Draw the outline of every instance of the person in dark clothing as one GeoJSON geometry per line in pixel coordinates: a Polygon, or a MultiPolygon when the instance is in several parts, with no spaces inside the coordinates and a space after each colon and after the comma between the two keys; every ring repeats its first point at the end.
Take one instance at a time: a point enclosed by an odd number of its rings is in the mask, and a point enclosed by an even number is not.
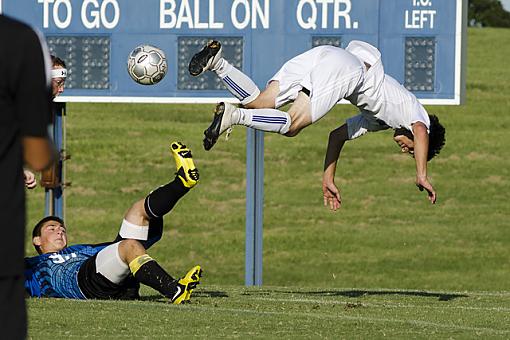
{"type": "Polygon", "coordinates": [[[50,61],[46,46],[37,33],[27,25],[13,19],[0,15],[0,45],[3,53],[0,53],[0,176],[3,183],[0,192],[0,227],[3,239],[7,241],[0,248],[0,256],[2,263],[0,270],[0,328],[2,332],[2,339],[22,339],[26,337],[26,311],[24,297],[24,266],[25,198],[23,165],[26,164],[31,170],[40,171],[50,165],[53,153],[52,146],[47,134],[47,129],[50,117],[51,105],[50,78],[49,79],[50,61]]]}

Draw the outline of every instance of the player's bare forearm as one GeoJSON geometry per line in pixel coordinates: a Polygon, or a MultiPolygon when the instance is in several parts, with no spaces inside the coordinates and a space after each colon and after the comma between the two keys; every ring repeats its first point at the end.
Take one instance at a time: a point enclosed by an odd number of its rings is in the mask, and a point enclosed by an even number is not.
{"type": "Polygon", "coordinates": [[[427,191],[429,200],[434,204],[436,201],[436,195],[435,191],[433,187],[430,183],[427,176],[427,158],[429,142],[429,138],[426,126],[422,122],[418,122],[413,124],[414,143],[414,155],[416,166],[416,184],[418,188],[422,191],[425,189],[427,191]]]}
{"type": "Polygon", "coordinates": [[[348,140],[347,125],[345,124],[340,127],[332,131],[329,136],[328,145],[325,159],[323,179],[323,186],[324,205],[329,206],[331,210],[335,211],[340,207],[341,203],[340,191],[336,186],[334,182],[334,178],[336,170],[336,165],[340,155],[343,146],[346,140],[348,140]]]}
{"type": "Polygon", "coordinates": [[[413,124],[414,143],[414,156],[416,164],[416,174],[418,178],[427,178],[427,157],[429,140],[428,139],[428,134],[426,126],[422,122],[418,122],[413,124]]]}

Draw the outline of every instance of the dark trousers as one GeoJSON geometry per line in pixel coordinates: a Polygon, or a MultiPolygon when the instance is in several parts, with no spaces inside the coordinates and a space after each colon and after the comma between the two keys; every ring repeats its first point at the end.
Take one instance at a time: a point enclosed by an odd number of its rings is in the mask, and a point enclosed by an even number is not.
{"type": "Polygon", "coordinates": [[[27,318],[25,305],[24,282],[23,274],[19,276],[0,276],[0,338],[7,340],[21,340],[26,338],[27,332],[27,318]]]}

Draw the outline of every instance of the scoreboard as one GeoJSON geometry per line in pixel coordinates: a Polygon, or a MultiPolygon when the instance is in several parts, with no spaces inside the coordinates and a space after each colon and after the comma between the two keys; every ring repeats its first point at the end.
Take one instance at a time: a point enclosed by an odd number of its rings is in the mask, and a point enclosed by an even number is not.
{"type": "Polygon", "coordinates": [[[465,44],[467,0],[142,0],[0,0],[0,12],[26,22],[40,30],[45,36],[51,52],[65,60],[69,70],[65,95],[59,100],[71,102],[143,102],[169,103],[214,102],[231,97],[218,79],[211,73],[196,78],[189,76],[187,69],[189,60],[210,38],[222,41],[225,57],[252,78],[261,89],[286,60],[317,45],[327,44],[344,47],[353,39],[367,41],[380,49],[385,70],[416,95],[424,104],[459,104],[463,101],[465,85],[465,44]],[[141,44],[152,44],[163,50],[167,56],[169,69],[166,76],[159,84],[150,86],[140,85],[131,80],[126,70],[127,58],[131,50],[141,44]]]}

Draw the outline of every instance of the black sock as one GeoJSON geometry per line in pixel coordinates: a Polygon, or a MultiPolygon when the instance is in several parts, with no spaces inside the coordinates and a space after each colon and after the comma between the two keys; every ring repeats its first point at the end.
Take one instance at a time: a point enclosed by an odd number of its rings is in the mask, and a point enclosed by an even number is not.
{"type": "Polygon", "coordinates": [[[147,214],[150,218],[154,218],[161,217],[171,211],[179,199],[185,195],[190,189],[185,187],[180,179],[176,178],[173,181],[156,189],[149,194],[146,198],[144,204],[145,210],[147,214]]]}
{"type": "Polygon", "coordinates": [[[177,282],[174,278],[165,271],[154,259],[142,265],[136,272],[134,276],[137,281],[151,287],[159,292],[168,298],[172,298],[176,292],[177,282]]]}

